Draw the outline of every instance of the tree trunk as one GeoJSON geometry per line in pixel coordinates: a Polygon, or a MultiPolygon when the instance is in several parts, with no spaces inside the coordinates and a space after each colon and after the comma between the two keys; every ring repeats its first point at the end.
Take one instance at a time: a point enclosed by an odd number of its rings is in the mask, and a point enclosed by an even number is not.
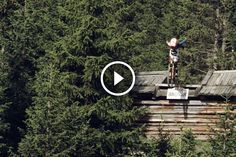
{"type": "Polygon", "coordinates": [[[227,31],[227,22],[225,18],[223,16],[222,21],[222,26],[223,24],[222,29],[222,41],[221,50],[224,55],[226,49],[226,45],[227,31]]]}
{"type": "Polygon", "coordinates": [[[220,27],[219,23],[220,19],[220,15],[219,4],[217,4],[216,11],[216,21],[215,25],[216,29],[214,43],[213,58],[213,69],[217,70],[215,69],[217,69],[217,65],[216,61],[217,59],[217,55],[219,51],[219,45],[220,31],[220,27]]]}

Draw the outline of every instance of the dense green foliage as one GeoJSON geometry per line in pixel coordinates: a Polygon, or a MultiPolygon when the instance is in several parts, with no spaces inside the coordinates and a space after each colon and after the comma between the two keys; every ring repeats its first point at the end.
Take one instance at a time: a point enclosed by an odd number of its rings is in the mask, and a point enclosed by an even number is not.
{"type": "MultiPolygon", "coordinates": [[[[210,140],[210,150],[203,152],[196,149],[197,144],[191,132],[187,132],[181,136],[179,141],[171,141],[169,135],[161,135],[159,139],[149,140],[142,134],[142,127],[134,125],[136,120],[145,115],[145,110],[132,106],[132,100],[129,96],[115,97],[107,95],[100,85],[100,73],[104,66],[112,60],[121,60],[127,62],[137,71],[166,70],[168,50],[165,42],[173,37],[181,38],[186,37],[188,41],[185,49],[181,49],[180,76],[183,83],[197,83],[209,69],[236,69],[236,0],[213,1],[201,0],[172,0],[168,1],[154,0],[58,0],[43,0],[39,1],[29,0],[0,0],[0,120],[0,156],[82,156],[86,157],[95,156],[168,156],[172,157],[183,156],[235,156],[235,143],[234,120],[225,130],[227,134],[223,136],[216,131],[217,138],[210,140]]],[[[224,123],[233,115],[227,115],[222,120],[221,128],[225,127],[224,123]]]]}
{"type": "Polygon", "coordinates": [[[234,106],[233,105],[229,103],[229,96],[225,97],[227,105],[225,109],[226,113],[227,114],[221,115],[220,116],[220,121],[218,124],[218,128],[222,129],[220,133],[219,130],[213,129],[212,128],[212,132],[214,132],[215,137],[210,139],[210,143],[212,148],[211,152],[211,156],[216,157],[223,157],[225,156],[232,157],[236,155],[236,149],[235,151],[236,141],[236,133],[235,129],[236,121],[235,119],[236,117],[235,113],[231,112],[234,110],[234,106]]]}

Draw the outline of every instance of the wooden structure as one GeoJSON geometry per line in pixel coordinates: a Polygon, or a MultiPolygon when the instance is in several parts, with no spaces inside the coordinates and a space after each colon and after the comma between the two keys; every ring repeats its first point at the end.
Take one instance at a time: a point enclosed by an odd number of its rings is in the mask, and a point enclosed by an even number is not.
{"type": "Polygon", "coordinates": [[[179,135],[183,129],[191,129],[198,139],[206,139],[209,135],[213,134],[210,129],[215,127],[218,120],[219,122],[219,114],[225,114],[226,99],[230,99],[232,101],[228,102],[236,106],[236,70],[232,70],[230,71],[209,71],[205,77],[199,85],[187,85],[183,87],[189,89],[189,95],[188,100],[167,100],[166,97],[168,87],[166,83],[167,76],[168,72],[166,71],[144,72],[138,73],[136,77],[136,81],[135,86],[133,89],[135,99],[134,104],[135,106],[144,107],[148,108],[148,114],[144,117],[137,122],[141,124],[146,124],[146,132],[147,136],[156,136],[159,132],[160,126],[163,130],[163,132],[167,132],[174,135],[179,135]]]}

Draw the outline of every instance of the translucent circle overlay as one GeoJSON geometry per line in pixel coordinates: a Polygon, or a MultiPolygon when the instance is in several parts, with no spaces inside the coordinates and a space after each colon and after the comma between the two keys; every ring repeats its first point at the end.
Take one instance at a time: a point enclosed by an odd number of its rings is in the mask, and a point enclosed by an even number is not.
{"type": "Polygon", "coordinates": [[[100,79],[102,87],[103,87],[105,91],[111,95],[116,96],[122,96],[130,92],[132,89],[135,83],[135,75],[134,71],[131,67],[131,66],[126,63],[122,61],[114,61],[110,63],[105,66],[102,71],[100,79]],[[126,66],[130,71],[132,75],[132,82],[130,86],[126,91],[117,93],[111,91],[105,86],[104,81],[104,76],[105,72],[109,67],[113,65],[118,65],[116,64],[126,66]]]}

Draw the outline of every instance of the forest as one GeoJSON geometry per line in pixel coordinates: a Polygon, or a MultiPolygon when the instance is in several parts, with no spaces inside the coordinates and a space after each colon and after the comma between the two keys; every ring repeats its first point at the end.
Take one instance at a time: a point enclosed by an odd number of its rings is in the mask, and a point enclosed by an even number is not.
{"type": "Polygon", "coordinates": [[[224,136],[215,131],[215,137],[204,142],[196,140],[191,130],[183,132],[180,138],[174,140],[170,135],[161,133],[157,138],[147,138],[143,132],[143,126],[136,126],[135,122],[146,114],[147,110],[141,108],[137,108],[132,105],[132,97],[128,95],[117,97],[110,96],[102,88],[100,82],[100,73],[104,66],[113,60],[121,60],[132,66],[136,72],[166,70],[168,66],[167,56],[169,51],[166,42],[173,38],[187,38],[187,44],[180,52],[181,59],[180,66],[180,80],[184,83],[198,83],[209,69],[220,70],[231,70],[236,69],[236,0],[231,0],[80,0],[0,0],[0,157],[14,157],[18,156],[27,157],[127,157],[135,156],[143,157],[236,157],[236,116],[229,113],[222,117],[218,127],[227,127],[224,136]],[[226,122],[227,116],[231,117],[230,123],[226,122]]]}

